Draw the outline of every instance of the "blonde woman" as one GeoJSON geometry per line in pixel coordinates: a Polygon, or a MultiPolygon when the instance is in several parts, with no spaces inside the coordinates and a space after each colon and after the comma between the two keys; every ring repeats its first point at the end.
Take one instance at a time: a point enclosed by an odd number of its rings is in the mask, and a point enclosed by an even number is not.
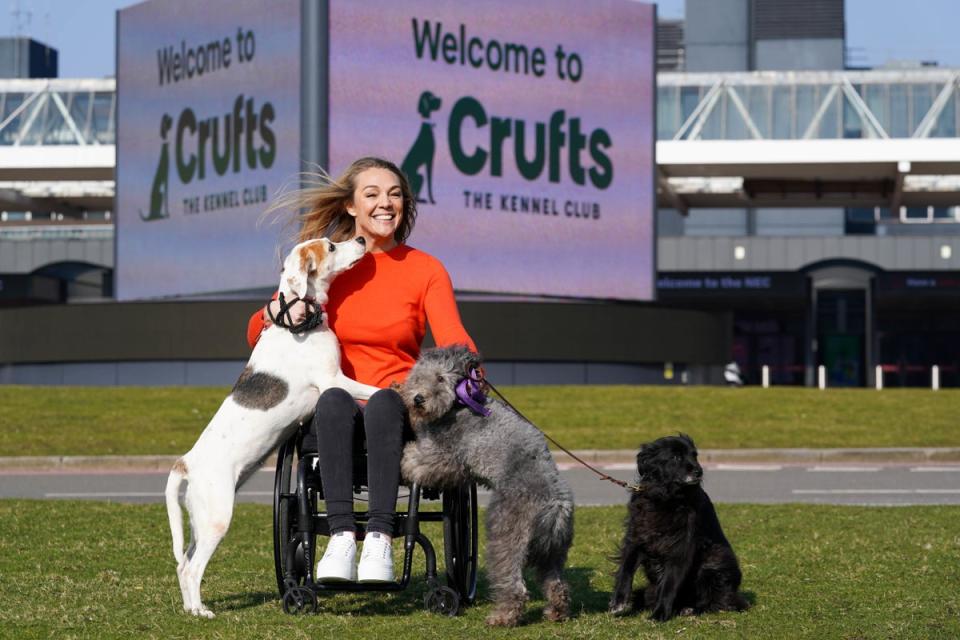
{"type": "MultiPolygon", "coordinates": [[[[332,282],[325,310],[327,321],[341,343],[343,373],[357,381],[381,388],[363,407],[342,389],[331,389],[321,394],[305,445],[315,437],[331,533],[330,540],[316,570],[316,581],[392,582],[393,578],[392,537],[400,474],[399,465],[404,442],[412,438],[405,407],[390,383],[403,381],[418,357],[428,322],[437,345],[464,344],[476,352],[476,347],[461,323],[448,273],[437,259],[404,243],[417,221],[416,202],[406,177],[392,162],[367,156],[352,163],[342,176],[297,194],[306,208],[298,241],[327,236],[335,242],[362,237],[368,250],[362,261],[332,282]],[[368,450],[369,521],[358,568],[355,563],[357,549],[352,490],[352,452],[360,429],[365,436],[368,450]]],[[[276,299],[249,319],[248,340],[253,347],[271,315],[280,312],[276,299]]],[[[306,318],[305,304],[299,301],[290,309],[294,324],[306,318]]]]}

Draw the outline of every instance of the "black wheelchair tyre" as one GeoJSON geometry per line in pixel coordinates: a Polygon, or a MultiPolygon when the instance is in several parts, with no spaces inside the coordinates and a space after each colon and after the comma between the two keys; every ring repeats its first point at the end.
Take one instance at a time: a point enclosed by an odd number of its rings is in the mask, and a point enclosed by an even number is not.
{"type": "Polygon", "coordinates": [[[476,484],[472,483],[443,491],[443,521],[444,551],[447,585],[458,594],[460,603],[464,605],[472,605],[476,597],[478,556],[478,512],[476,484]]]}
{"type": "MultiPolygon", "coordinates": [[[[282,599],[292,587],[304,584],[307,569],[302,547],[297,538],[298,516],[296,493],[297,489],[293,462],[299,443],[299,434],[295,434],[281,445],[278,451],[275,476],[273,516],[274,557],[277,583],[279,594],[282,599]],[[296,545],[291,555],[291,545],[296,545]]],[[[315,549],[315,535],[312,542],[315,549]]]]}

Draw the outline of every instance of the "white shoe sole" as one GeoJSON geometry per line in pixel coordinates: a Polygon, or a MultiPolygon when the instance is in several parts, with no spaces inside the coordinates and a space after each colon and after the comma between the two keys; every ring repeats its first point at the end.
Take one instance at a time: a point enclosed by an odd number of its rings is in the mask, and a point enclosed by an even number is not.
{"type": "Polygon", "coordinates": [[[388,571],[381,567],[374,567],[368,568],[360,567],[358,570],[358,577],[357,581],[361,583],[387,583],[395,581],[394,575],[392,571],[388,571]]]}

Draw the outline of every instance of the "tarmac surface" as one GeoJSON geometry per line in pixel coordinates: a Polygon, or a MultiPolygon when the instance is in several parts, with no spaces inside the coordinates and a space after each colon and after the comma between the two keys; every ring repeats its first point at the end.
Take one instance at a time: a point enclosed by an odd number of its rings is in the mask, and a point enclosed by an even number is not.
{"type": "MultiPolygon", "coordinates": [[[[811,503],[890,506],[923,504],[960,506],[960,448],[891,448],[887,449],[792,449],[700,450],[700,458],[705,468],[705,488],[716,503],[811,503]]],[[[61,499],[87,499],[126,502],[161,502],[167,473],[178,456],[0,457],[0,498],[61,499]]],[[[554,454],[560,469],[573,488],[577,505],[615,505],[627,502],[627,490],[603,479],[563,452],[554,454]]],[[[634,450],[592,450],[573,453],[602,473],[627,482],[634,480],[634,450]]],[[[238,491],[238,501],[272,503],[275,461],[270,460],[238,491]]],[[[482,490],[478,500],[484,505],[488,496],[482,490]]]]}

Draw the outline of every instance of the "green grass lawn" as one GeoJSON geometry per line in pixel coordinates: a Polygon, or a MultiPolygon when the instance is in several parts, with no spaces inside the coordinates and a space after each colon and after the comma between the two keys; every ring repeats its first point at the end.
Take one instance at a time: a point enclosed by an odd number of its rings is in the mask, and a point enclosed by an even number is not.
{"type": "MultiPolygon", "coordinates": [[[[960,446],[958,419],[960,391],[912,389],[883,390],[854,389],[756,388],[623,386],[530,386],[502,388],[506,397],[530,419],[569,449],[632,449],[645,441],[681,430],[691,434],[701,448],[960,446]]],[[[180,454],[190,447],[230,389],[226,388],[60,387],[0,386],[0,456],[31,455],[95,455],[180,454]]]]}
{"type": "MultiPolygon", "coordinates": [[[[522,627],[514,630],[488,630],[482,622],[491,607],[482,575],[478,604],[456,618],[446,618],[423,611],[422,554],[418,553],[411,588],[396,594],[321,595],[319,614],[297,618],[283,614],[275,589],[269,507],[240,504],[231,531],[209,567],[204,585],[205,601],[219,616],[210,622],[185,615],[181,610],[166,515],[163,505],[125,505],[100,502],[16,501],[0,501],[0,638],[212,638],[303,639],[362,637],[369,638],[747,638],[751,639],[850,638],[943,639],[960,637],[960,536],[957,531],[960,507],[871,508],[800,505],[717,505],[721,521],[740,558],[744,575],[743,590],[754,607],[743,614],[716,614],[655,624],[641,615],[615,619],[604,612],[612,589],[612,555],[622,534],[623,507],[579,508],[576,514],[576,537],[568,565],[575,618],[561,625],[543,622],[541,597],[535,591],[522,627]]],[[[436,529],[427,528],[428,536],[438,545],[442,539],[436,529]]]]}

